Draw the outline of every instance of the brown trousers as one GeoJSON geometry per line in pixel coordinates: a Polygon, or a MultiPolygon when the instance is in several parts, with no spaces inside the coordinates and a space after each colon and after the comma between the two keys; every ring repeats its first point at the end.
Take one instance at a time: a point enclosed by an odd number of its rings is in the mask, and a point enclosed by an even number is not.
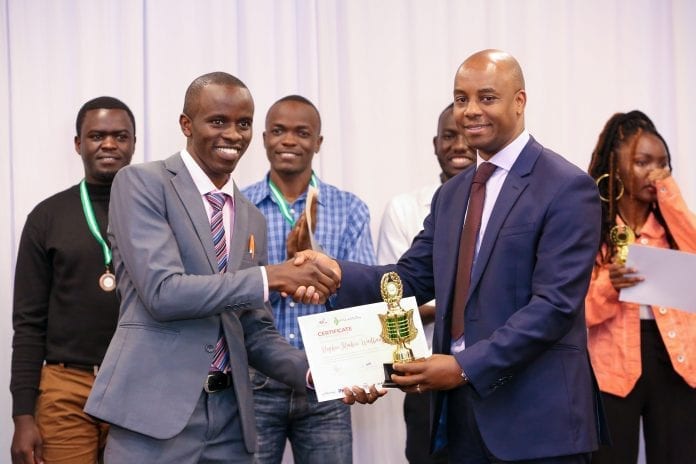
{"type": "Polygon", "coordinates": [[[45,365],[42,370],[39,396],[37,402],[35,415],[37,424],[43,440],[43,456],[46,464],[95,464],[105,445],[109,425],[97,421],[85,413],[83,409],[95,378],[94,373],[58,365],[45,365]]]}

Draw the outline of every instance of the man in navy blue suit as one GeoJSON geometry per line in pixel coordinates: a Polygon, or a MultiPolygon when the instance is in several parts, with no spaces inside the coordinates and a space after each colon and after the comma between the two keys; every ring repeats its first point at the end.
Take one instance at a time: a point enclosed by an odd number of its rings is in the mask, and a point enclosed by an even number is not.
{"type": "MultiPolygon", "coordinates": [[[[396,270],[403,282],[405,295],[415,295],[420,305],[434,297],[438,300],[432,357],[422,362],[395,365],[394,381],[407,393],[432,392],[431,448],[446,442],[452,463],[504,462],[573,463],[589,462],[589,453],[597,448],[603,424],[586,347],[584,301],[600,236],[600,202],[595,184],[588,175],[557,154],[543,147],[525,130],[524,113],[527,98],[522,70],[513,56],[498,50],[484,50],[469,57],[458,69],[454,85],[454,118],[471,146],[478,150],[478,164],[491,163],[492,176],[486,181],[480,230],[472,240],[464,240],[461,248],[473,247],[473,266],[458,265],[459,247],[466,215],[473,209],[468,201],[476,168],[469,168],[442,186],[436,193],[423,230],[397,264],[376,268],[343,261],[333,268],[342,275],[341,288],[332,303],[338,308],[380,300],[379,284],[382,273],[396,270]]],[[[323,255],[305,251],[298,260],[311,259],[329,262],[323,255]]]]}

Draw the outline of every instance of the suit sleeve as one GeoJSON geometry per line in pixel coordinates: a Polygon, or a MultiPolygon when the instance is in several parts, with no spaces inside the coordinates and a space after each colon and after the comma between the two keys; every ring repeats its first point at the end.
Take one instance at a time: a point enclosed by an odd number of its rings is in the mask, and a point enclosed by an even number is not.
{"type": "MultiPolygon", "coordinates": [[[[290,386],[300,393],[306,389],[306,374],[309,368],[308,362],[305,354],[288,343],[280,334],[275,327],[270,303],[266,302],[262,308],[243,311],[240,315],[240,321],[244,329],[246,347],[250,366],[258,370],[266,375],[290,386]]],[[[259,265],[267,265],[267,250],[266,231],[264,227],[262,232],[257,238],[257,257],[259,265]]]]}
{"type": "Polygon", "coordinates": [[[130,166],[119,171],[113,182],[110,209],[109,232],[114,251],[114,261],[117,267],[117,279],[125,275],[130,280],[124,285],[132,285],[146,308],[154,319],[162,322],[205,317],[231,310],[263,307],[263,280],[260,270],[255,267],[219,274],[205,268],[205,246],[192,233],[191,220],[181,202],[161,174],[136,166],[130,166]],[[182,259],[182,253],[189,253],[190,257],[201,256],[202,264],[198,270],[186,269],[182,259]],[[186,233],[190,234],[185,237],[177,235],[186,233]]]}

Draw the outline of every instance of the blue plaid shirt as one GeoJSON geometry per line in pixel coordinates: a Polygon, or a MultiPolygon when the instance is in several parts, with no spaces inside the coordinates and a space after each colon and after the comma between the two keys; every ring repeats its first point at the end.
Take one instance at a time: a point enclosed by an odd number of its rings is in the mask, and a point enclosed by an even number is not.
{"type": "MultiPolygon", "coordinates": [[[[315,238],[325,253],[336,259],[347,260],[371,265],[376,263],[375,254],[370,231],[370,220],[369,211],[365,203],[352,193],[342,191],[317,179],[319,192],[318,199],[315,238]]],[[[241,191],[266,217],[268,228],[268,258],[270,265],[286,261],[286,239],[291,230],[290,224],[284,219],[268,185],[268,174],[263,180],[245,188],[241,191]]],[[[278,330],[291,344],[303,350],[303,344],[297,321],[299,316],[324,312],[327,308],[323,305],[308,305],[294,302],[290,297],[284,299],[278,292],[272,292],[269,296],[278,330]]],[[[296,221],[305,208],[306,191],[291,206],[291,213],[296,221]]]]}

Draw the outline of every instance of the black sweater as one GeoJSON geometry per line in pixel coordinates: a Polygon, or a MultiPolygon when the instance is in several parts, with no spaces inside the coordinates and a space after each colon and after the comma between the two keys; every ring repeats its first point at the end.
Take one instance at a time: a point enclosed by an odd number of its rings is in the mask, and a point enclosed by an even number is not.
{"type": "MultiPolygon", "coordinates": [[[[13,416],[34,413],[43,361],[100,365],[115,328],[118,314],[118,302],[116,292],[104,292],[98,285],[99,278],[105,270],[103,250],[89,230],[80,201],[79,186],[74,186],[43,201],[29,214],[21,236],[15,273],[13,320],[14,332],[10,387],[13,397],[13,416]]],[[[106,239],[110,186],[87,185],[94,212],[102,235],[106,239]]]]}

